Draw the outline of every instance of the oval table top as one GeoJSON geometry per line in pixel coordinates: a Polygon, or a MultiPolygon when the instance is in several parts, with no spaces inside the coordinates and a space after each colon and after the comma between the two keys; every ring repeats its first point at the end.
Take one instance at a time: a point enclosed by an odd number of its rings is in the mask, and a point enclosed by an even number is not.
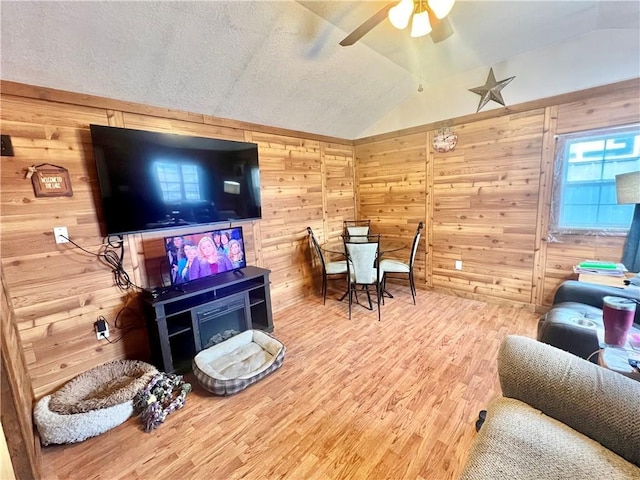
{"type": "MultiPolygon", "coordinates": [[[[382,236],[380,238],[380,255],[401,250],[407,248],[409,248],[406,243],[396,238],[386,238],[382,236]]],[[[335,237],[320,245],[324,251],[332,253],[344,254],[344,243],[342,237],[335,237]]]]}

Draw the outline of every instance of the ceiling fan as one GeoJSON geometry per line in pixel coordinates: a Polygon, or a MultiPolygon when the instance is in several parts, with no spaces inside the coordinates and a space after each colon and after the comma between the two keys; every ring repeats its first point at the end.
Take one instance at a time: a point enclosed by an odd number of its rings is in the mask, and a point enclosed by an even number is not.
{"type": "Polygon", "coordinates": [[[433,41],[437,43],[447,39],[454,33],[447,16],[453,7],[455,0],[401,0],[397,3],[393,2],[388,4],[364,22],[340,42],[340,46],[349,46],[355,43],[381,22],[388,17],[392,25],[400,30],[406,28],[411,20],[411,37],[419,37],[430,34],[433,41]]]}

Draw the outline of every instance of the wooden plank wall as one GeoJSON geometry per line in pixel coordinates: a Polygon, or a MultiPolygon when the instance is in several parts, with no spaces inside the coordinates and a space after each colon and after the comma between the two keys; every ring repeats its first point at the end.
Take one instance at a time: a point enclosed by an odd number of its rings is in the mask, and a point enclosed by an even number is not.
{"type": "MultiPolygon", "coordinates": [[[[11,135],[15,157],[2,157],[0,213],[2,223],[1,260],[9,308],[20,336],[35,399],[54,390],[70,378],[99,364],[121,358],[148,359],[148,343],[137,299],[115,288],[112,271],[94,257],[68,244],[55,245],[52,232],[53,226],[68,226],[70,238],[92,253],[101,249],[99,195],[88,124],[97,124],[255,142],[259,145],[263,217],[260,221],[239,222],[245,233],[248,262],[272,270],[271,289],[277,331],[277,311],[314,291],[306,227],[312,225],[318,236],[333,235],[341,228],[342,219],[355,217],[352,141],[314,135],[182,112],[2,81],[2,133],[11,135]],[[31,182],[24,178],[24,168],[46,162],[69,169],[74,193],[72,197],[35,198],[31,182]],[[93,324],[100,314],[113,324],[114,316],[126,305],[131,308],[122,319],[125,327],[136,327],[114,344],[96,341],[93,324]]],[[[160,285],[164,249],[161,237],[191,231],[186,229],[134,235],[125,238],[125,269],[135,283],[144,286],[160,285]]],[[[112,330],[111,340],[119,338],[122,331],[112,330]]]]}
{"type": "MultiPolygon", "coordinates": [[[[2,264],[8,306],[20,336],[35,399],[88,368],[118,358],[143,358],[148,354],[145,329],[134,330],[117,344],[97,343],[92,326],[99,314],[111,321],[127,301],[135,310],[136,304],[114,286],[111,271],[93,257],[67,245],[55,245],[51,228],[65,224],[73,240],[95,253],[101,248],[97,184],[88,127],[90,123],[253,141],[259,145],[261,159],[263,220],[242,223],[249,238],[248,257],[272,271],[272,296],[276,312],[314,291],[305,228],[310,224],[321,239],[337,236],[344,218],[371,218],[377,231],[403,240],[409,247],[418,221],[428,219],[417,262],[417,283],[458,295],[535,305],[547,305],[558,283],[571,275],[570,267],[583,258],[619,259],[623,237],[590,238],[576,237],[558,244],[548,243],[543,230],[548,203],[555,134],[639,121],[639,80],[632,81],[447,121],[459,135],[458,148],[449,154],[436,154],[430,147],[430,139],[438,125],[427,125],[357,141],[354,154],[353,142],[94,97],[2,81],[2,133],[11,135],[16,157],[3,157],[1,176],[2,264]],[[71,198],[35,198],[30,181],[24,179],[24,168],[44,161],[69,168],[75,193],[71,198]],[[463,271],[454,270],[455,259],[463,260],[463,271]]],[[[159,235],[146,234],[127,237],[125,265],[134,280],[142,285],[159,283],[158,266],[163,254],[159,235]]],[[[135,313],[128,321],[141,325],[135,313]]]]}
{"type": "MultiPolygon", "coordinates": [[[[388,255],[408,262],[409,251],[419,222],[426,222],[426,214],[427,133],[421,133],[382,140],[360,145],[356,149],[356,170],[359,217],[372,219],[372,231],[405,243],[406,249],[388,255]]],[[[426,283],[425,266],[427,238],[422,234],[414,266],[415,270],[414,275],[416,283],[426,283]]]]}
{"type": "Polygon", "coordinates": [[[533,111],[464,124],[457,126],[458,144],[455,150],[446,154],[434,153],[433,197],[434,201],[433,228],[433,286],[462,293],[482,294],[528,304],[531,298],[534,241],[541,148],[543,110],[533,111]],[[463,270],[454,270],[455,260],[462,260],[463,270]]]}
{"type": "Polygon", "coordinates": [[[353,147],[336,144],[325,144],[321,147],[323,163],[323,189],[324,225],[325,241],[339,237],[343,231],[343,221],[356,218],[354,209],[355,205],[354,166],[354,156],[353,147]]]}
{"type": "Polygon", "coordinates": [[[590,129],[624,125],[640,121],[640,82],[635,80],[451,120],[439,125],[429,125],[362,139],[356,141],[357,195],[360,214],[373,220],[376,229],[385,231],[415,222],[417,217],[427,218],[426,244],[421,249],[426,256],[424,262],[416,265],[426,268],[416,278],[418,285],[429,286],[454,295],[541,307],[550,305],[556,288],[563,281],[573,277],[572,266],[585,259],[619,260],[625,236],[568,236],[549,243],[547,236],[553,175],[556,135],[590,129]],[[458,144],[453,152],[437,153],[430,147],[430,140],[441,125],[453,128],[458,135],[458,144]],[[454,269],[456,259],[464,262],[462,271],[454,269]]]}
{"type": "MultiPolygon", "coordinates": [[[[40,448],[39,443],[36,439],[31,407],[32,403],[32,387],[23,353],[21,342],[5,291],[4,275],[1,275],[1,287],[3,292],[0,307],[0,339],[1,361],[0,367],[1,385],[0,405],[3,431],[0,435],[6,436],[6,445],[13,460],[11,472],[19,479],[40,478],[40,448]]],[[[2,458],[1,463],[5,462],[7,458],[2,458]]]]}
{"type": "MultiPolygon", "coordinates": [[[[557,109],[556,131],[550,131],[550,135],[565,134],[599,128],[640,123],[640,83],[636,80],[618,85],[599,95],[586,96],[582,99],[559,104],[557,109]]],[[[540,304],[551,305],[556,288],[567,278],[567,273],[573,265],[586,259],[620,260],[625,237],[619,236],[566,236],[559,237],[557,242],[544,242],[541,247],[546,249],[546,262],[542,296],[538,300],[540,304]]],[[[549,209],[543,209],[539,214],[548,222],[549,209]]]]}

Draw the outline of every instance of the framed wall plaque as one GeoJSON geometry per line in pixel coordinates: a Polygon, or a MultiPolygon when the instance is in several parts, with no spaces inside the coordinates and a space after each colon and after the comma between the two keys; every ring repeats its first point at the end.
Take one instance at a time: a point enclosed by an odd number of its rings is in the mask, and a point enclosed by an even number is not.
{"type": "Polygon", "coordinates": [[[29,168],[34,191],[36,197],[54,197],[65,196],[69,197],[73,195],[69,174],[67,169],[57,166],[49,164],[43,164],[29,168]]]}

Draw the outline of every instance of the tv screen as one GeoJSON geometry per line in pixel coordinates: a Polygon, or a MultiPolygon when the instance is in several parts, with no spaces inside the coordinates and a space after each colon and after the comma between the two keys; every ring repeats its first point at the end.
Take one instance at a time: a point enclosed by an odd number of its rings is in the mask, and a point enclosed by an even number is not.
{"type": "Polygon", "coordinates": [[[235,220],[261,218],[260,182],[257,145],[252,143],[152,132],[105,126],[90,125],[93,148],[97,169],[106,231],[105,235],[123,234],[235,220]]]}
{"type": "Polygon", "coordinates": [[[246,267],[246,261],[242,227],[234,227],[225,229],[215,230],[178,236],[165,237],[164,241],[170,268],[171,285],[176,285],[211,276],[220,273],[246,267]]]}

